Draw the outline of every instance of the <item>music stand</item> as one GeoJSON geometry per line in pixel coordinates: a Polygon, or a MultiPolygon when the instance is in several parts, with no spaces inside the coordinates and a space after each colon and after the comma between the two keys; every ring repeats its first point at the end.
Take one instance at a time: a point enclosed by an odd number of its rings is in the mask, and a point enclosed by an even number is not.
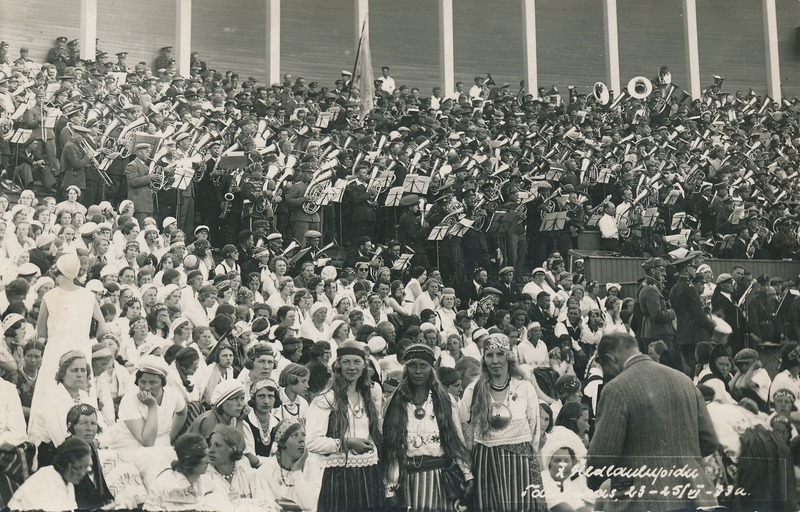
{"type": "Polygon", "coordinates": [[[649,208],[645,210],[642,216],[642,227],[649,228],[653,228],[658,217],[659,213],[657,208],[649,208]]]}
{"type": "Polygon", "coordinates": [[[540,230],[543,231],[559,231],[563,230],[566,225],[567,219],[567,212],[554,212],[546,214],[543,220],[540,230]]]}
{"type": "Polygon", "coordinates": [[[62,114],[61,110],[56,108],[52,108],[47,114],[45,118],[42,122],[42,127],[45,128],[51,129],[55,128],[55,125],[58,119],[62,114]]]}
{"type": "Polygon", "coordinates": [[[186,190],[189,186],[193,179],[194,175],[194,169],[190,166],[180,165],[175,168],[174,177],[174,188],[181,190],[186,190]]]}
{"type": "Polygon", "coordinates": [[[426,240],[433,241],[438,241],[443,240],[448,233],[450,226],[446,225],[438,225],[433,228],[429,234],[426,240]]]}
{"type": "Polygon", "coordinates": [[[611,179],[613,178],[614,174],[613,170],[610,168],[604,168],[599,171],[597,179],[598,183],[606,184],[610,183],[611,179]]]}
{"type": "Polygon", "coordinates": [[[427,194],[431,179],[430,177],[417,174],[409,174],[404,178],[403,188],[405,192],[412,194],[424,195],[427,194]]]}
{"type": "Polygon", "coordinates": [[[397,187],[394,187],[389,190],[386,198],[384,206],[389,207],[395,207],[400,206],[400,202],[404,193],[404,189],[402,185],[397,187]]]}
{"type": "Polygon", "coordinates": [[[565,170],[562,168],[554,166],[551,166],[545,175],[545,179],[548,181],[552,181],[559,182],[565,173],[565,170]]]}
{"type": "Polygon", "coordinates": [[[334,120],[334,113],[330,112],[320,112],[317,116],[316,122],[315,123],[315,127],[318,128],[323,129],[328,127],[330,123],[334,120]]]}
{"type": "Polygon", "coordinates": [[[322,207],[329,205],[333,197],[337,194],[329,184],[324,190],[320,196],[316,204],[322,207]]]}
{"type": "Polygon", "coordinates": [[[451,227],[448,233],[452,236],[460,238],[471,228],[474,221],[465,217],[451,227]]]}
{"type": "Polygon", "coordinates": [[[669,192],[669,193],[665,199],[665,203],[666,205],[671,206],[675,205],[679,197],[681,192],[678,190],[674,189],[669,192]]]}
{"type": "Polygon", "coordinates": [[[392,270],[401,271],[405,270],[410,263],[414,255],[413,253],[404,253],[399,256],[392,266],[392,270]]]}
{"type": "Polygon", "coordinates": [[[333,186],[328,189],[331,193],[331,197],[330,202],[341,203],[343,199],[344,194],[347,185],[347,181],[339,178],[333,186]]]}
{"type": "Polygon", "coordinates": [[[715,253],[719,254],[725,251],[731,250],[737,235],[729,234],[723,237],[716,245],[715,253]]]}
{"type": "Polygon", "coordinates": [[[671,226],[671,230],[673,231],[681,229],[685,226],[685,222],[686,214],[685,212],[678,212],[673,215],[671,226]]]}
{"type": "Polygon", "coordinates": [[[587,223],[587,227],[595,227],[598,225],[599,221],[602,217],[602,214],[593,214],[587,223]]]}
{"type": "Polygon", "coordinates": [[[11,134],[9,140],[11,143],[20,144],[26,144],[32,135],[33,130],[27,129],[18,129],[9,133],[11,134]]]}

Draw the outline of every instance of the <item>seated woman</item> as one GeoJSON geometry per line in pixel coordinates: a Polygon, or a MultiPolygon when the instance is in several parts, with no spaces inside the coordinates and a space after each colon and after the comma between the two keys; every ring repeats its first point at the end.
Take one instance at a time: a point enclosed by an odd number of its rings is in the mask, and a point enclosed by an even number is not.
{"type": "Polygon", "coordinates": [[[187,405],[187,409],[186,428],[201,414],[206,411],[205,407],[201,404],[201,397],[203,393],[203,387],[197,378],[200,357],[195,349],[187,347],[183,347],[178,350],[174,360],[168,369],[167,386],[180,392],[182,397],[187,405]]]}
{"type": "Polygon", "coordinates": [[[76,438],[69,438],[56,449],[52,459],[52,465],[43,467],[29,478],[14,494],[8,505],[9,510],[36,510],[55,511],[74,510],[78,508],[75,492],[75,486],[79,484],[92,464],[91,449],[83,440],[76,438]]]}
{"type": "Polygon", "coordinates": [[[258,476],[269,488],[272,494],[279,504],[286,510],[295,510],[312,511],[316,509],[319,488],[304,473],[307,454],[305,447],[305,431],[302,425],[296,418],[292,417],[279,423],[275,431],[275,438],[277,446],[276,455],[267,459],[258,469],[258,476]],[[292,508],[287,505],[292,505],[297,508],[292,508]]]}
{"type": "Polygon", "coordinates": [[[209,437],[217,424],[227,425],[233,427],[242,433],[243,429],[242,418],[245,411],[246,400],[244,385],[237,380],[225,380],[216,387],[211,402],[211,409],[197,417],[189,428],[189,432],[199,433],[205,438],[209,437]]]}
{"type": "Polygon", "coordinates": [[[75,487],[76,500],[80,509],[97,509],[114,502],[116,507],[135,508],[144,502],[147,494],[139,474],[134,466],[124,461],[116,452],[108,450],[98,450],[97,435],[101,430],[97,422],[98,418],[97,412],[91,405],[74,405],[67,415],[67,429],[72,438],[81,439],[90,446],[92,462],[91,469],[75,487]]]}
{"type": "Polygon", "coordinates": [[[87,387],[88,368],[85,356],[82,351],[69,351],[60,358],[57,372],[55,376],[57,387],[45,397],[47,404],[32,414],[29,426],[29,440],[38,447],[40,467],[50,464],[55,447],[60,445],[69,436],[66,427],[66,416],[72,406],[78,404],[87,404],[97,408],[97,403],[93,403],[88,393],[83,390],[87,387]]]}
{"type": "Polygon", "coordinates": [[[568,446],[560,446],[551,453],[542,456],[545,467],[542,473],[543,490],[548,510],[560,512],[572,511],[589,512],[593,509],[594,498],[592,492],[586,485],[585,476],[579,475],[574,479],[579,462],[573,449],[568,446]]]}
{"type": "Polygon", "coordinates": [[[232,346],[226,341],[221,341],[209,353],[206,366],[195,374],[195,382],[203,389],[202,396],[202,401],[209,404],[214,391],[217,385],[224,380],[233,380],[237,375],[233,366],[234,358],[234,352],[232,346]]]}
{"type": "Polygon", "coordinates": [[[243,435],[245,443],[245,448],[244,452],[252,467],[259,467],[272,454],[274,441],[273,432],[280,420],[275,414],[275,407],[280,404],[279,391],[278,385],[272,379],[264,379],[253,383],[250,389],[250,397],[248,404],[251,409],[243,419],[243,435]]]}
{"type": "Polygon", "coordinates": [[[213,491],[213,482],[206,475],[209,464],[208,447],[206,440],[200,435],[195,433],[187,433],[180,436],[175,442],[175,452],[178,459],[172,462],[171,468],[162,472],[150,489],[143,509],[151,511],[198,510],[218,510],[224,507],[227,496],[221,496],[213,491]]]}
{"type": "Polygon", "coordinates": [[[277,505],[270,489],[261,478],[258,478],[256,472],[243,457],[243,452],[245,445],[241,432],[229,426],[218,424],[214,428],[208,441],[209,447],[208,455],[210,464],[207,474],[213,484],[215,491],[225,496],[232,505],[240,506],[244,503],[258,507],[262,510],[278,510],[277,505]]]}
{"type": "Polygon", "coordinates": [[[179,392],[170,387],[166,387],[168,369],[163,359],[156,356],[145,356],[139,363],[134,382],[137,387],[127,392],[120,403],[117,427],[113,438],[109,440],[109,447],[115,449],[160,446],[169,446],[183,426],[186,418],[186,405],[179,392]]]}

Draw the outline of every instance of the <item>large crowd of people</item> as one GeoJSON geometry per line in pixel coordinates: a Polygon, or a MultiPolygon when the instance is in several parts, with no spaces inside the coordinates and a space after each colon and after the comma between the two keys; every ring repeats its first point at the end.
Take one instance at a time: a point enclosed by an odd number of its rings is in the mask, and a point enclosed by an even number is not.
{"type": "Polygon", "coordinates": [[[751,92],[726,93],[720,76],[694,100],[673,83],[667,66],[612,95],[601,82],[585,95],[577,88],[515,92],[488,76],[429,95],[396,82],[387,66],[372,84],[346,71],[330,87],[289,75],[270,85],[213,70],[193,52],[190,77],[178,76],[170,48],[162,48],[154,63],[129,64],[123,50],[112,63],[100,49],[94,61],[81,61],[77,42],[59,36],[45,63],[32,62],[25,47],[14,60],[0,41],[0,228],[0,319],[0,506],[16,510],[126,509],[167,510],[379,510],[391,507],[423,511],[672,510],[722,505],[739,510],[795,510],[795,473],[800,467],[800,281],[797,276],[752,276],[740,262],[715,277],[705,259],[796,259],[800,252],[797,100],[776,102],[751,92]],[[565,259],[586,232],[597,232],[604,251],[646,258],[641,285],[629,298],[618,283],[586,281],[579,263],[565,259]],[[762,368],[764,348],[780,350],[779,373],[762,368]]]}

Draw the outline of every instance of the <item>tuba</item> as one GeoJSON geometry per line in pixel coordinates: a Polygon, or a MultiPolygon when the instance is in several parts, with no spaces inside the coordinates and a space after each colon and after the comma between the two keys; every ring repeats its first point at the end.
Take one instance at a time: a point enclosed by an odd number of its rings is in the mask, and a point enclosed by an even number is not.
{"type": "Polygon", "coordinates": [[[596,101],[601,105],[607,105],[610,101],[610,92],[607,86],[603,82],[599,81],[594,84],[593,89],[593,95],[596,101]]]}
{"type": "Polygon", "coordinates": [[[321,173],[313,178],[307,187],[305,195],[310,198],[302,204],[302,209],[306,214],[311,215],[317,213],[320,207],[320,202],[328,186],[327,181],[333,176],[333,172],[329,170],[321,173]]]}
{"type": "Polygon", "coordinates": [[[628,82],[627,89],[628,95],[636,99],[645,99],[652,93],[653,87],[652,83],[646,76],[638,76],[633,78],[628,82]]]}
{"type": "Polygon", "coordinates": [[[119,157],[124,158],[129,157],[133,150],[134,140],[134,134],[142,129],[147,123],[147,117],[141,116],[129,124],[121,131],[117,140],[118,145],[121,145],[119,157]]]}

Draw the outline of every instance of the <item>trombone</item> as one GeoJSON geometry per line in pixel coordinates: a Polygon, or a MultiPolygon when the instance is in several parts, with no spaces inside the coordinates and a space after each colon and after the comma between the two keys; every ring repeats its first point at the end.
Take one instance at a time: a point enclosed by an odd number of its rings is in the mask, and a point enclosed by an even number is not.
{"type": "Polygon", "coordinates": [[[82,138],[80,145],[81,149],[90,157],[93,164],[105,186],[110,187],[114,184],[105,169],[109,166],[104,162],[102,163],[97,160],[97,155],[102,153],[94,149],[87,138],[82,138]]]}

